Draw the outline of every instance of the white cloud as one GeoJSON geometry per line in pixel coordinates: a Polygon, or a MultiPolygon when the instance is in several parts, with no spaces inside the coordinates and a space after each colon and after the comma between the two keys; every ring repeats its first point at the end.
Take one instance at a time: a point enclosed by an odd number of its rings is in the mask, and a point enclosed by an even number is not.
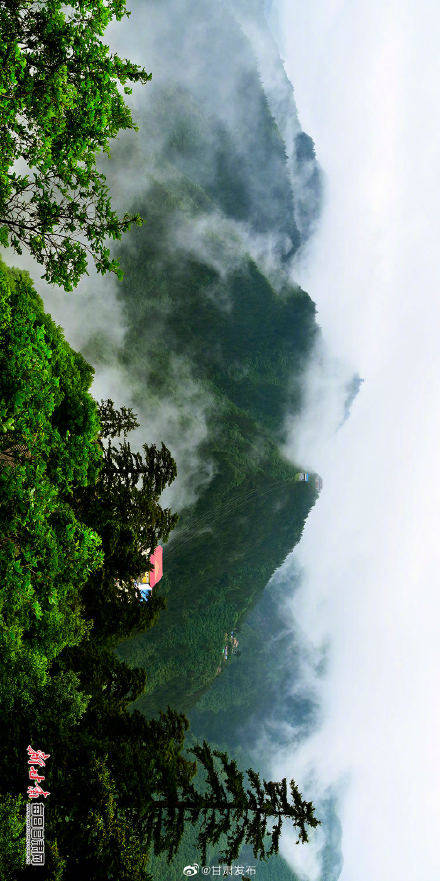
{"type": "MultiPolygon", "coordinates": [[[[298,748],[276,758],[273,775],[290,773],[306,784],[308,798],[340,784],[339,809],[343,827],[343,881],[424,881],[440,877],[440,849],[438,845],[440,773],[440,711],[437,693],[440,662],[438,573],[440,568],[438,513],[440,509],[440,408],[439,195],[440,183],[438,91],[440,76],[437,40],[440,20],[438,5],[430,2],[367,0],[349,3],[342,0],[285,0],[278,5],[278,22],[283,34],[287,73],[293,82],[302,123],[316,141],[319,158],[327,174],[327,202],[320,231],[296,271],[300,282],[318,304],[318,317],[331,352],[366,378],[350,419],[332,438],[309,419],[291,443],[313,451],[313,466],[324,477],[324,488],[293,558],[305,570],[301,588],[292,601],[292,613],[309,650],[329,643],[326,673],[312,682],[320,694],[322,724],[298,748]]],[[[321,879],[318,843],[298,849],[285,839],[283,854],[308,878],[321,879]]]]}

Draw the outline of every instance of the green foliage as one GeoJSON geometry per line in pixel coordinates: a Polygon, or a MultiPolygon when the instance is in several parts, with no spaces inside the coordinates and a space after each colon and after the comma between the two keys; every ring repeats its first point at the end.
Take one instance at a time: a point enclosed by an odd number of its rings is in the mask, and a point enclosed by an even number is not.
{"type": "Polygon", "coordinates": [[[17,712],[30,713],[36,688],[46,688],[48,667],[65,646],[78,643],[86,633],[87,626],[81,615],[78,589],[102,562],[99,538],[92,530],[78,521],[63,496],[75,484],[84,484],[96,474],[100,457],[96,439],[99,428],[95,405],[87,390],[91,380],[91,371],[80,356],[73,352],[45,313],[26,273],[8,270],[0,264],[0,287],[3,306],[0,345],[0,404],[6,420],[13,423],[0,437],[0,564],[2,575],[2,588],[0,600],[0,635],[3,663],[0,676],[0,700],[7,718],[12,719],[17,712]]]}
{"type": "Polygon", "coordinates": [[[225,633],[246,615],[274,571],[300,537],[308,513],[317,496],[313,485],[294,481],[296,468],[280,456],[277,440],[281,442],[285,409],[295,412],[300,406],[300,377],[316,337],[315,307],[306,293],[286,284],[278,294],[262,271],[244,253],[241,263],[223,277],[208,262],[196,261],[167,241],[166,228],[184,225],[188,218],[200,211],[200,194],[186,181],[170,187],[153,186],[143,209],[151,222],[134,234],[135,241],[121,291],[121,303],[129,330],[123,354],[124,365],[139,384],[178,406],[174,389],[174,355],[183,360],[209,405],[207,418],[209,435],[199,451],[201,459],[213,464],[214,477],[193,506],[181,512],[178,530],[164,550],[165,572],[159,593],[167,598],[168,608],[153,631],[119,647],[120,657],[148,670],[147,691],[138,704],[149,715],[168,703],[187,713],[214,679],[220,664],[225,633]],[[145,327],[148,331],[148,362],[136,356],[145,344],[145,327]]]}
{"type": "MultiPolygon", "coordinates": [[[[178,177],[169,186],[152,181],[147,200],[137,202],[137,206],[147,221],[142,228],[131,233],[129,259],[124,259],[126,270],[120,293],[121,306],[129,329],[123,355],[124,363],[133,375],[145,381],[164,396],[172,394],[172,364],[176,356],[189,362],[193,379],[216,386],[215,390],[258,420],[264,417],[265,426],[278,434],[286,410],[298,410],[300,403],[300,377],[318,333],[314,304],[306,293],[284,279],[279,291],[275,290],[268,277],[243,248],[243,243],[231,241],[227,234],[216,233],[214,218],[212,236],[200,245],[201,256],[196,259],[178,246],[170,230],[191,228],[198,217],[207,224],[213,206],[200,189],[185,178],[178,177]],[[140,363],[137,353],[147,344],[148,339],[148,364],[140,363]]],[[[124,247],[120,245],[119,254],[123,259],[124,247]]]]}
{"type": "MultiPolygon", "coordinates": [[[[93,881],[147,879],[151,852],[175,854],[188,824],[199,824],[199,844],[203,851],[227,836],[225,853],[232,858],[243,840],[253,844],[260,855],[277,851],[277,838],[272,836],[272,850],[266,844],[266,819],[279,807],[296,822],[302,817],[303,801],[295,789],[296,815],[282,802],[283,784],[265,783],[265,818],[256,821],[255,801],[256,773],[248,771],[251,787],[244,795],[239,768],[222,752],[217,751],[225,781],[221,783],[208,745],[194,746],[193,753],[208,773],[208,785],[195,787],[196,764],[183,753],[189,721],[170,707],[150,721],[131,707],[145,691],[146,670],[128,667],[111,650],[121,635],[117,587],[108,601],[108,618],[90,614],[110,582],[114,562],[104,534],[103,541],[78,515],[94,499],[95,511],[114,512],[127,492],[127,507],[138,490],[155,502],[175,476],[175,464],[166,448],[144,447],[144,455],[133,452],[124,439],[119,447],[105,442],[97,408],[88,393],[92,370],[72,351],[44,311],[27,275],[1,267],[1,292],[6,320],[2,320],[0,398],[6,418],[13,417],[15,427],[2,434],[0,449],[0,503],[2,587],[0,620],[3,655],[0,685],[0,709],[5,725],[0,776],[4,799],[0,817],[8,842],[0,847],[4,877],[23,877],[23,788],[29,743],[49,754],[44,786],[55,795],[46,824],[46,876],[53,881],[72,881],[80,875],[93,881]]],[[[131,410],[116,411],[112,402],[104,402],[99,410],[110,438],[133,429],[136,420],[131,410]]],[[[131,628],[150,627],[158,612],[158,602],[137,603],[131,603],[131,628]]],[[[143,536],[136,526],[126,544],[133,561],[143,536]]],[[[314,824],[313,812],[307,812],[303,823],[314,824]]],[[[155,528],[154,508],[145,513],[155,528]]]]}
{"type": "MultiPolygon", "coordinates": [[[[180,757],[187,722],[170,711],[149,724],[140,714],[127,714],[127,705],[137,688],[142,687],[141,679],[134,685],[133,676],[124,665],[117,664],[111,652],[106,654],[98,647],[85,644],[81,650],[83,668],[80,674],[87,682],[91,694],[87,711],[79,724],[68,735],[60,736],[59,731],[45,732],[46,741],[51,749],[50,786],[56,796],[48,818],[47,836],[51,847],[56,842],[65,862],[62,878],[68,881],[80,875],[94,881],[105,879],[148,879],[146,869],[149,853],[145,823],[145,814],[153,793],[163,794],[170,777],[188,786],[194,769],[192,764],[180,757]],[[108,663],[108,669],[102,662],[105,656],[108,663]]],[[[69,663],[81,665],[80,658],[70,655],[69,663]]]]}
{"type": "MultiPolygon", "coordinates": [[[[144,666],[149,672],[146,695],[140,699],[140,707],[150,715],[166,701],[187,712],[208,685],[212,683],[221,660],[225,632],[231,630],[249,611],[274,571],[300,537],[305,519],[316,494],[312,485],[294,481],[294,468],[281,460],[274,446],[267,441],[266,453],[258,457],[250,436],[255,440],[256,432],[241,434],[237,428],[237,415],[232,408],[217,434],[217,474],[192,510],[181,514],[182,529],[164,550],[166,572],[161,589],[167,599],[167,609],[152,632],[147,635],[139,635],[119,649],[121,656],[138,666],[144,666]]],[[[238,660],[233,658],[227,663],[235,666],[238,660]]]]}
{"type": "Polygon", "coordinates": [[[14,881],[18,873],[24,866],[25,861],[26,839],[25,829],[26,825],[25,801],[22,795],[14,796],[10,794],[0,796],[0,876],[3,881],[14,881]]]}
{"type": "MultiPolygon", "coordinates": [[[[269,831],[266,821],[278,810],[294,819],[302,841],[316,822],[311,804],[303,801],[292,781],[290,805],[286,783],[262,782],[251,769],[246,791],[243,772],[222,750],[194,745],[193,753],[209,775],[202,785],[194,763],[182,754],[189,722],[171,708],[150,720],[131,707],[135,701],[149,714],[171,701],[181,709],[192,706],[214,678],[224,635],[249,610],[275,568],[298,539],[315,492],[294,482],[294,469],[278,453],[283,413],[299,405],[298,379],[316,333],[314,307],[305,293],[287,284],[278,293],[248,254],[223,273],[212,260],[191,259],[169,234],[183,217],[189,222],[216,204],[229,216],[264,234],[276,224],[286,241],[285,259],[299,245],[283,146],[255,72],[242,78],[242,94],[253,96],[243,118],[250,149],[237,154],[234,134],[216,122],[215,174],[203,164],[204,146],[213,134],[202,113],[185,120],[186,105],[165,146],[166,160],[182,171],[171,186],[153,186],[148,202],[120,220],[113,213],[104,177],[96,171],[96,158],[120,130],[134,127],[119,88],[127,82],[146,82],[146,72],[110,53],[100,39],[108,23],[125,15],[125,0],[86,0],[69,4],[18,1],[0,10],[0,148],[0,241],[19,250],[25,245],[44,265],[46,279],[72,289],[93,257],[99,272],[119,269],[104,242],[118,238],[147,206],[150,224],[143,229],[124,290],[129,331],[124,360],[142,386],[169,395],[175,357],[190,361],[191,373],[213,404],[203,456],[214,464],[215,477],[196,504],[183,513],[180,535],[166,548],[166,575],[154,600],[140,605],[132,583],[144,564],[143,552],[160,538],[165,542],[177,518],[158,504],[161,491],[175,479],[175,463],[166,447],[144,446],[142,454],[134,452],[124,438],[137,424],[133,411],[103,401],[99,413],[88,393],[93,371],[46,316],[26,274],[0,269],[0,566],[5,575],[0,598],[0,623],[6,663],[0,682],[0,707],[6,728],[0,774],[2,791],[11,793],[9,828],[11,848],[0,848],[5,872],[20,873],[22,818],[20,811],[27,742],[51,754],[46,785],[54,794],[46,833],[47,875],[53,881],[146,879],[152,852],[174,854],[194,823],[202,852],[220,850],[233,858],[246,840],[261,858],[278,850],[279,823],[269,831]],[[132,364],[147,327],[149,335],[149,364],[132,364]],[[113,646],[132,632],[138,635],[115,656],[113,646]],[[150,630],[164,604],[163,595],[170,601],[168,613],[150,630]],[[16,157],[24,162],[25,172],[11,168],[16,157]]],[[[222,236],[210,244],[222,251],[222,236]]],[[[236,28],[230,51],[240,42],[236,28]]]]}
{"type": "Polygon", "coordinates": [[[152,77],[143,68],[111,52],[101,39],[108,24],[127,15],[125,0],[74,0],[66,6],[60,1],[18,0],[1,6],[0,14],[0,244],[10,245],[20,254],[24,246],[44,266],[44,278],[71,290],[86,271],[89,256],[101,274],[111,270],[119,273],[118,261],[110,256],[107,239],[119,239],[132,222],[141,222],[137,214],[119,218],[112,208],[104,175],[96,169],[96,159],[100,152],[109,152],[109,142],[120,130],[136,128],[121,92],[131,93],[127,83],[146,82],[152,77]]]}
{"type": "Polygon", "coordinates": [[[107,399],[106,401],[102,401],[99,408],[99,418],[102,436],[106,438],[111,438],[118,437],[122,434],[125,437],[127,433],[139,427],[139,423],[136,418],[131,408],[121,407],[119,410],[115,408],[113,400],[107,399]]]}
{"type": "Polygon", "coordinates": [[[147,604],[139,602],[139,594],[133,583],[147,569],[150,550],[160,541],[166,541],[178,517],[168,509],[162,509],[159,503],[160,494],[176,477],[176,464],[163,443],[159,451],[155,445],[143,445],[143,453],[134,452],[124,436],[138,424],[131,409],[115,409],[113,402],[109,400],[100,403],[99,410],[101,432],[98,443],[102,453],[100,472],[94,484],[84,487],[77,487],[70,500],[77,516],[101,537],[104,556],[104,563],[100,575],[100,589],[96,590],[96,579],[90,579],[83,592],[83,601],[87,615],[93,619],[95,628],[102,634],[111,634],[113,640],[120,639],[138,631],[145,631],[151,627],[164,603],[160,597],[151,598],[147,604]],[[115,445],[109,440],[123,434],[125,439],[115,445]]]}
{"type": "Polygon", "coordinates": [[[251,769],[247,769],[247,787],[244,775],[223,751],[213,750],[205,742],[196,745],[188,751],[195,755],[206,774],[206,784],[201,791],[191,784],[179,790],[173,780],[164,800],[154,799],[147,806],[148,830],[148,843],[154,841],[155,853],[159,853],[168,846],[168,857],[170,861],[176,853],[182,837],[185,825],[185,815],[189,816],[193,825],[201,822],[198,839],[202,863],[206,862],[208,844],[217,845],[221,838],[226,836],[226,846],[219,859],[228,863],[238,858],[243,842],[252,846],[254,857],[262,859],[278,852],[280,834],[285,819],[290,820],[297,831],[299,841],[308,842],[308,827],[315,828],[319,822],[315,817],[312,803],[303,800],[294,781],[289,783],[290,797],[285,778],[280,782],[261,780],[259,774],[251,769]]]}
{"type": "MultiPolygon", "coordinates": [[[[136,205],[149,222],[133,234],[120,300],[128,332],[122,356],[123,365],[142,392],[142,408],[159,406],[163,399],[179,409],[179,393],[175,391],[175,357],[196,383],[207,406],[208,437],[199,449],[200,461],[211,463],[214,476],[193,505],[181,511],[179,527],[164,550],[165,573],[158,592],[167,599],[167,608],[151,632],[139,634],[119,647],[118,656],[147,671],[146,690],[135,703],[149,718],[168,703],[187,713],[200,700],[208,700],[213,688],[212,740],[226,727],[233,693],[238,717],[245,707],[249,677],[235,681],[241,658],[221,659],[225,634],[248,614],[272,574],[299,539],[308,513],[316,498],[313,482],[301,484],[294,479],[297,468],[280,455],[285,413],[299,411],[301,375],[318,334],[314,305],[306,293],[284,280],[276,291],[269,278],[236,241],[230,263],[231,242],[213,220],[210,233],[193,256],[170,231],[192,229],[199,218],[209,226],[209,214],[218,204],[235,218],[234,209],[248,219],[252,199],[233,182],[240,179],[239,162],[234,161],[210,188],[203,186],[203,141],[209,130],[197,109],[189,117],[184,95],[181,110],[164,121],[172,133],[164,156],[186,175],[170,174],[171,184],[151,183],[147,198],[136,205]],[[224,677],[228,677],[229,686],[224,702],[218,699],[224,677]],[[148,360],[138,357],[148,345],[148,360]]],[[[201,857],[200,822],[192,815],[193,831],[180,827],[178,810],[173,816],[161,817],[156,827],[156,850],[168,844],[175,855],[169,868],[156,852],[150,868],[159,879],[180,878],[182,866],[201,857]]],[[[215,822],[204,844],[214,863],[222,850],[234,844],[215,822]]],[[[275,856],[276,841],[271,855],[286,878],[293,878],[285,865],[275,856]]],[[[221,143],[226,153],[233,149],[226,136],[221,143]]],[[[252,680],[253,693],[258,695],[258,683],[252,680]]],[[[161,109],[165,115],[169,94],[161,109]]],[[[237,840],[241,854],[246,848],[237,840]]]]}
{"type": "MultiPolygon", "coordinates": [[[[0,633],[2,664],[0,670],[0,709],[3,725],[0,821],[1,827],[0,861],[2,877],[20,877],[25,842],[23,793],[26,784],[27,744],[42,747],[51,756],[45,775],[48,790],[57,794],[46,825],[47,877],[59,881],[82,876],[92,879],[147,879],[145,838],[132,810],[140,812],[145,795],[156,781],[159,790],[172,765],[178,780],[193,772],[193,765],[180,757],[187,721],[171,712],[150,725],[138,714],[128,714],[127,708],[141,693],[145,684],[145,671],[131,670],[116,658],[110,647],[120,625],[114,604],[112,633],[99,628],[98,621],[88,619],[87,595],[100,593],[105,552],[97,533],[74,513],[76,494],[99,491],[104,452],[97,407],[88,392],[93,373],[88,364],[67,345],[60,330],[45,313],[27,274],[0,265],[0,411],[6,427],[0,437],[0,633]]],[[[148,460],[152,500],[175,472],[168,451],[153,450],[148,460]]],[[[139,598],[130,610],[131,628],[151,626],[162,603],[139,604],[139,598]]],[[[116,412],[109,401],[103,409],[103,422],[111,435],[113,426],[134,427],[136,420],[129,410],[116,412]]]]}

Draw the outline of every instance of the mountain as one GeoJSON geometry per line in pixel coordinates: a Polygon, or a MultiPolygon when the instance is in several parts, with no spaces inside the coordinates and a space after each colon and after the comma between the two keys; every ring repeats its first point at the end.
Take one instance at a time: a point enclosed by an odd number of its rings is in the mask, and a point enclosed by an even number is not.
{"type": "MultiPolygon", "coordinates": [[[[161,422],[162,437],[173,453],[181,445],[180,426],[190,448],[194,431],[192,475],[195,490],[181,501],[181,522],[164,552],[165,575],[159,591],[168,598],[168,609],[153,632],[139,636],[120,648],[121,656],[148,670],[147,692],[138,705],[149,715],[168,703],[187,712],[217,675],[226,633],[245,617],[275,570],[302,535],[303,524],[317,496],[313,481],[301,483],[294,479],[298,468],[280,455],[286,414],[300,411],[302,375],[319,333],[312,299],[292,281],[291,263],[316,217],[319,173],[312,140],[300,129],[292,91],[258,6],[222,6],[209,0],[179,4],[168,1],[143,5],[137,9],[139,29],[146,33],[144,51],[157,75],[136,113],[141,122],[140,136],[131,153],[116,154],[113,173],[120,179],[123,167],[132,168],[125,193],[133,191],[131,207],[143,215],[145,225],[133,231],[118,251],[125,274],[117,293],[126,332],[118,360],[131,384],[132,403],[147,425],[156,411],[169,412],[173,428],[161,422]]],[[[92,338],[86,355],[96,363],[100,354],[92,338]]]]}
{"type": "Polygon", "coordinates": [[[125,319],[128,327],[122,357],[126,372],[135,380],[134,407],[145,411],[150,389],[155,390],[151,406],[160,406],[163,401],[185,408],[185,398],[180,402],[180,384],[173,388],[177,360],[206,405],[207,434],[198,449],[199,460],[210,463],[211,476],[193,504],[182,509],[179,527],[164,552],[165,574],[160,592],[168,598],[168,608],[153,631],[120,647],[123,657],[149,670],[147,694],[139,703],[146,712],[154,712],[168,703],[186,711],[216,675],[226,634],[247,612],[277,567],[300,538],[304,522],[317,494],[312,481],[304,483],[294,480],[299,467],[284,460],[279,451],[285,413],[301,407],[300,378],[317,333],[314,305],[304,292],[286,283],[278,293],[247,251],[225,275],[201,257],[192,256],[167,238],[167,231],[196,215],[202,198],[186,180],[172,186],[154,183],[148,193],[143,212],[147,214],[145,226],[132,237],[130,259],[122,286],[125,319]]]}
{"type": "MultiPolygon", "coordinates": [[[[135,5],[129,35],[140,58],[153,72],[153,82],[134,99],[140,135],[135,139],[121,139],[105,169],[113,192],[124,202],[124,209],[140,211],[145,224],[132,230],[117,250],[125,275],[116,292],[125,336],[117,352],[103,331],[91,334],[84,353],[101,373],[110,368],[124,377],[124,398],[140,415],[143,440],[166,443],[178,462],[179,479],[169,502],[180,510],[180,522],[164,550],[164,576],[157,590],[168,602],[155,628],[118,646],[120,657],[147,670],[147,689],[136,705],[149,717],[168,705],[190,714],[195,735],[234,749],[245,766],[254,744],[251,731],[257,708],[268,713],[286,673],[268,652],[280,622],[274,610],[264,615],[259,599],[270,605],[269,579],[300,539],[306,518],[318,495],[312,475],[307,483],[294,479],[302,464],[287,461],[281,453],[287,416],[301,412],[303,375],[320,334],[313,301],[293,280],[293,261],[319,217],[322,183],[312,139],[301,130],[292,89],[264,17],[262,2],[218,3],[213,0],[153,0],[135,5]],[[224,660],[225,634],[242,626],[244,654],[224,660]],[[239,724],[244,714],[250,720],[245,732],[239,724]],[[218,720],[231,719],[230,728],[218,720]]],[[[196,858],[190,835],[170,867],[157,860],[153,874],[160,879],[181,877],[183,866],[196,858]]],[[[294,878],[286,863],[279,856],[258,867],[259,879],[294,878]]],[[[314,708],[290,704],[284,710],[306,722],[314,708]]]]}

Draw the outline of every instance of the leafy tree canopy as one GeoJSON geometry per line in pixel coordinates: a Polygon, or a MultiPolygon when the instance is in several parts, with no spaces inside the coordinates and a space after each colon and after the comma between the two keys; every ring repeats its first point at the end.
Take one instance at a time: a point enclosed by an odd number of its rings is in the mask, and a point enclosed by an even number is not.
{"type": "Polygon", "coordinates": [[[31,689],[37,684],[44,685],[50,663],[65,646],[78,643],[87,629],[79,606],[79,589],[89,575],[103,563],[99,537],[90,529],[79,522],[64,497],[75,486],[96,480],[101,456],[96,440],[99,428],[95,403],[88,392],[93,373],[82,357],[69,348],[61,332],[44,312],[42,302],[33,289],[27,273],[9,270],[0,263],[0,454],[0,569],[1,575],[0,622],[0,651],[3,662],[0,672],[0,705],[4,721],[32,705],[31,689]]]}
{"type": "Polygon", "coordinates": [[[127,15],[125,0],[72,0],[68,5],[59,0],[13,0],[0,4],[0,244],[13,247],[20,254],[24,246],[44,267],[44,278],[71,291],[86,271],[89,257],[102,275],[110,270],[120,274],[118,261],[112,258],[106,244],[109,239],[119,239],[132,222],[141,223],[139,215],[118,217],[112,208],[104,175],[96,169],[98,153],[109,152],[109,142],[120,130],[136,128],[122,94],[132,92],[127,83],[147,82],[151,77],[143,68],[111,52],[101,38],[108,24],[127,15]]]}

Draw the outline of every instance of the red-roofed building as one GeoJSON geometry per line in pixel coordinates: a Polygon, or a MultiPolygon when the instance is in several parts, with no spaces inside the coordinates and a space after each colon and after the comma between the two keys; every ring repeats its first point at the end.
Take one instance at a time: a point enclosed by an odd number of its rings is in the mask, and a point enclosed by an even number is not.
{"type": "Polygon", "coordinates": [[[150,556],[150,563],[154,565],[154,569],[149,572],[150,579],[149,582],[151,587],[153,587],[161,580],[163,573],[163,549],[160,545],[155,548],[154,552],[150,556]]]}
{"type": "MultiPolygon", "coordinates": [[[[163,549],[161,546],[157,546],[149,557],[149,561],[152,565],[154,569],[148,569],[135,583],[135,587],[137,587],[143,600],[147,600],[151,596],[153,587],[161,580],[163,573],[163,549]]],[[[147,556],[148,552],[144,554],[147,556]]]]}

